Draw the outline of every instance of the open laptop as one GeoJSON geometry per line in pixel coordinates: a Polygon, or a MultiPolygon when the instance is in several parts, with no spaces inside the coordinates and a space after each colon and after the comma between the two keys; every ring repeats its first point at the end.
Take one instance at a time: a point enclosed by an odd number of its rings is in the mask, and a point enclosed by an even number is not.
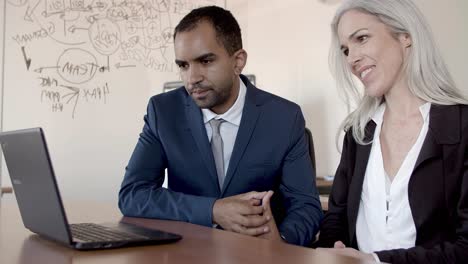
{"type": "Polygon", "coordinates": [[[24,226],[33,232],[76,249],[83,250],[167,243],[182,239],[180,235],[145,228],[121,222],[112,224],[105,224],[101,225],[89,223],[75,224],[68,224],[45,139],[42,128],[27,129],[0,133],[0,141],[20,211],[24,226]]]}

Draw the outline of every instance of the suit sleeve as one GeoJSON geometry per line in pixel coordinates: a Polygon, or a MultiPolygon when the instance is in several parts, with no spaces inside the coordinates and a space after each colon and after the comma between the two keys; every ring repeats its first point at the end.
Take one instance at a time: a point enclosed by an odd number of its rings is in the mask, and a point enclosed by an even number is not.
{"type": "Polygon", "coordinates": [[[296,119],[293,127],[291,131],[289,151],[285,158],[282,170],[282,178],[279,189],[286,209],[286,215],[279,227],[280,232],[288,243],[303,245],[307,245],[316,238],[315,236],[318,231],[320,222],[323,216],[319,198],[315,183],[315,176],[314,172],[308,151],[307,141],[305,135],[305,122],[302,114],[299,109],[296,114],[296,119]]]}
{"type": "MultiPolygon", "coordinates": [[[[454,228],[455,228],[455,235],[454,239],[449,239],[433,246],[434,247],[426,247],[418,246],[408,249],[398,249],[375,252],[381,261],[392,263],[467,263],[468,259],[468,141],[466,136],[464,142],[460,148],[464,151],[458,156],[463,159],[463,166],[460,184],[460,196],[457,202],[456,207],[457,218],[454,228]]],[[[468,131],[462,131],[462,135],[467,135],[468,131]]],[[[433,227],[436,228],[444,228],[442,227],[433,227]]]]}
{"type": "Polygon", "coordinates": [[[333,247],[336,241],[341,241],[346,245],[350,245],[347,218],[347,203],[349,187],[348,179],[350,179],[349,172],[349,165],[352,160],[351,158],[354,154],[351,147],[349,146],[350,142],[353,142],[352,135],[349,131],[344,137],[343,146],[340,163],[335,174],[332,190],[329,199],[329,206],[321,225],[321,228],[318,242],[313,246],[320,247],[333,247]]]}
{"type": "Polygon", "coordinates": [[[212,208],[216,198],[190,195],[170,190],[162,187],[165,177],[164,173],[167,166],[167,159],[164,149],[158,136],[156,109],[154,100],[150,100],[144,120],[144,127],[134,151],[126,168],[126,172],[119,193],[119,207],[122,213],[126,216],[163,219],[183,221],[206,226],[212,226],[212,208]]]}

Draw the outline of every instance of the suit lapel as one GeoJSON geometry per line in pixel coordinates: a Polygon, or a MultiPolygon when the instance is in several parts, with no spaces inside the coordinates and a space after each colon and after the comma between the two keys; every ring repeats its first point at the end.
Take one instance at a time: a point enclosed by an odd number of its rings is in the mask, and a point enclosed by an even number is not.
{"type": "MultiPolygon", "coordinates": [[[[356,223],[358,213],[362,190],[363,182],[372,145],[373,144],[361,145],[356,143],[356,160],[352,178],[348,194],[348,199],[349,207],[348,205],[349,225],[349,235],[351,244],[354,244],[356,223]]],[[[372,120],[366,125],[366,135],[364,140],[367,142],[373,139],[374,134],[376,125],[372,120]]]]}
{"type": "Polygon", "coordinates": [[[432,105],[431,104],[429,127],[424,143],[415,165],[414,171],[416,171],[421,164],[434,157],[442,155],[442,144],[455,144],[459,142],[460,138],[460,113],[459,106],[455,105],[450,106],[432,105]]]}
{"type": "MultiPolygon", "coordinates": [[[[408,191],[410,194],[412,190],[418,189],[423,185],[428,183],[441,182],[440,178],[444,175],[450,175],[450,163],[444,155],[444,149],[447,145],[458,144],[460,140],[460,109],[458,105],[449,106],[431,105],[429,127],[425,140],[418,157],[415,166],[408,184],[408,191]],[[444,171],[442,175],[433,171],[437,168],[437,164],[443,167],[444,171]]],[[[426,198],[421,195],[414,194],[409,196],[409,201],[415,224],[417,230],[419,231],[427,216],[427,208],[423,205],[431,202],[432,197],[426,198]]],[[[427,189],[434,188],[432,184],[428,184],[427,189]]],[[[417,235],[416,242],[422,236],[417,235]]]]}
{"type": "Polygon", "coordinates": [[[429,129],[420,152],[416,161],[415,166],[413,171],[416,171],[421,164],[427,160],[432,159],[430,158],[436,157],[442,154],[442,146],[439,144],[437,144],[434,133],[432,129],[429,129]]]}
{"type": "Polygon", "coordinates": [[[222,191],[222,195],[223,195],[234,175],[237,169],[239,163],[247,147],[261,112],[256,99],[256,89],[245,77],[241,75],[241,79],[246,85],[247,89],[243,112],[242,113],[242,117],[238,132],[236,138],[234,146],[222,191]]]}
{"type": "Polygon", "coordinates": [[[218,186],[218,180],[216,170],[215,163],[208,138],[206,132],[201,111],[199,107],[194,103],[190,96],[187,96],[186,105],[186,114],[189,128],[200,152],[200,154],[205,164],[207,169],[210,173],[211,177],[210,177],[215,185],[218,186]]]}

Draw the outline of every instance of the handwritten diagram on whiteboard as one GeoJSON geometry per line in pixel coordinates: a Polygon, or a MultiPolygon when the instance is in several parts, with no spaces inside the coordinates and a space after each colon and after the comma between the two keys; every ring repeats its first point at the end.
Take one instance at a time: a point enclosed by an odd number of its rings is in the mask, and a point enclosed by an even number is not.
{"type": "Polygon", "coordinates": [[[224,1],[215,0],[42,0],[7,0],[7,12],[5,41],[5,85],[6,89],[25,80],[29,90],[25,92],[39,101],[41,106],[53,113],[65,113],[74,119],[86,104],[105,104],[112,99],[116,89],[122,89],[118,84],[124,79],[132,79],[151,78],[171,80],[177,80],[173,51],[173,32],[177,22],[193,8],[206,5],[225,5],[224,1]]]}

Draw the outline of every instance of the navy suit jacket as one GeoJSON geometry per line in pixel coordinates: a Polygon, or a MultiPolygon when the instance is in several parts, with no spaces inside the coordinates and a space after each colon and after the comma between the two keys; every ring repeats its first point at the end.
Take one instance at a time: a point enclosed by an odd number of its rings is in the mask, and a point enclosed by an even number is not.
{"type": "Polygon", "coordinates": [[[170,92],[153,96],[149,102],[143,130],[129,162],[119,194],[119,206],[123,214],[127,216],[178,220],[212,227],[212,208],[215,200],[251,191],[264,191],[271,190],[275,192],[271,202],[272,210],[280,232],[290,244],[306,245],[315,237],[322,217],[322,213],[305,134],[305,122],[299,106],[282,98],[257,89],[241,74],[241,79],[246,85],[247,89],[242,118],[224,183],[223,189],[219,188],[213,155],[203,121],[202,112],[183,87],[170,92]],[[168,188],[163,188],[164,171],[167,167],[168,177],[168,188]]]}

